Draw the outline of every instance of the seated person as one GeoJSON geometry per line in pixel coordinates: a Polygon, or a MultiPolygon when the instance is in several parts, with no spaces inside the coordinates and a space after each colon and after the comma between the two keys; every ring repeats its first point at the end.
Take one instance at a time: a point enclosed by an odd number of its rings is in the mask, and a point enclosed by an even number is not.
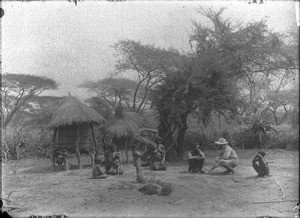
{"type": "Polygon", "coordinates": [[[149,158],[150,168],[152,170],[156,170],[154,171],[161,170],[166,170],[166,164],[164,163],[165,159],[165,149],[163,144],[161,144],[161,142],[158,138],[157,142],[160,144],[158,144],[156,149],[151,153],[149,158]]]}
{"type": "Polygon", "coordinates": [[[105,173],[113,175],[122,175],[124,172],[123,167],[120,161],[119,151],[118,150],[116,145],[115,144],[111,144],[105,152],[105,173]]]}
{"type": "Polygon", "coordinates": [[[263,151],[258,151],[252,162],[253,167],[258,174],[258,178],[259,177],[269,176],[270,172],[269,170],[268,163],[265,158],[264,159],[266,153],[263,151]]]}
{"type": "Polygon", "coordinates": [[[191,172],[198,173],[196,172],[204,173],[203,168],[205,157],[204,153],[200,150],[200,148],[199,144],[195,144],[194,146],[193,144],[193,149],[188,151],[188,171],[191,172]]]}
{"type": "Polygon", "coordinates": [[[134,140],[137,145],[143,145],[147,147],[147,149],[142,155],[141,153],[140,159],[143,161],[148,161],[150,166],[150,169],[153,170],[166,170],[166,164],[164,163],[165,159],[165,151],[164,146],[161,142],[161,141],[160,137],[155,138],[154,141],[152,141],[146,138],[141,136],[137,136],[134,140]]]}
{"type": "Polygon", "coordinates": [[[55,152],[55,157],[54,155],[55,160],[55,164],[56,162],[60,168],[64,167],[64,170],[69,170],[70,168],[70,162],[69,164],[68,159],[69,155],[67,150],[63,149],[57,149],[53,152],[55,152]]]}
{"type": "Polygon", "coordinates": [[[96,156],[94,160],[95,163],[92,171],[92,178],[95,179],[99,179],[106,178],[107,176],[106,174],[101,171],[100,166],[101,162],[101,158],[98,156],[96,156]]]}
{"type": "Polygon", "coordinates": [[[219,156],[217,157],[216,162],[212,168],[208,171],[211,171],[217,167],[220,166],[225,168],[226,169],[225,173],[228,174],[234,174],[235,172],[234,168],[237,166],[238,162],[238,157],[235,151],[229,146],[227,141],[223,138],[220,138],[214,143],[220,146],[221,152],[219,156]]]}

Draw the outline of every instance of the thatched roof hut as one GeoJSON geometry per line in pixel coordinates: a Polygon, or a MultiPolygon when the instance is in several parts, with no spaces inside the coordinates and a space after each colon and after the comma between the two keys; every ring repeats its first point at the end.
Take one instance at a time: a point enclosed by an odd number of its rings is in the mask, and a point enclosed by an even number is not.
{"type": "Polygon", "coordinates": [[[114,116],[106,125],[106,131],[115,137],[119,138],[124,137],[131,137],[133,134],[138,132],[139,130],[147,125],[147,120],[141,116],[134,112],[127,112],[120,106],[118,106],[115,111],[115,115],[114,116]]]}
{"type": "Polygon", "coordinates": [[[83,103],[76,97],[68,96],[70,97],[66,97],[66,102],[58,108],[52,117],[48,124],[47,128],[54,130],[53,139],[52,153],[53,157],[52,160],[54,165],[54,152],[55,148],[63,148],[69,150],[75,150],[79,160],[79,166],[80,164],[80,155],[79,150],[87,149],[91,149],[91,143],[94,143],[93,151],[97,153],[96,143],[94,133],[94,125],[104,124],[106,120],[98,113],[94,110],[83,103]]]}
{"type": "Polygon", "coordinates": [[[97,112],[93,109],[89,107],[85,104],[81,102],[78,98],[69,96],[70,97],[66,97],[66,102],[60,107],[56,110],[48,124],[47,128],[57,128],[62,126],[81,125],[79,124],[89,123],[100,124],[105,122],[105,118],[103,117],[97,112]]]}

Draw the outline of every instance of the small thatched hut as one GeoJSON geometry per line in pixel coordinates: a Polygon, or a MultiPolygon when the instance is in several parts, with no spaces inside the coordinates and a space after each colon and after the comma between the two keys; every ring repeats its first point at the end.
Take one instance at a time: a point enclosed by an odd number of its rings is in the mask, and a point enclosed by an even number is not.
{"type": "Polygon", "coordinates": [[[82,168],[81,161],[81,156],[80,151],[85,150],[90,153],[93,166],[94,160],[94,156],[98,149],[97,149],[94,131],[94,125],[104,124],[106,120],[98,113],[94,110],[83,103],[76,97],[68,96],[70,97],[66,97],[66,102],[56,110],[48,124],[48,128],[53,130],[53,134],[52,153],[51,158],[53,166],[55,166],[54,150],[58,148],[63,148],[67,150],[75,150],[78,160],[79,168],[82,168]]]}
{"type": "Polygon", "coordinates": [[[115,111],[115,115],[114,116],[105,126],[106,132],[116,138],[125,138],[126,158],[128,162],[128,145],[134,134],[137,134],[139,130],[147,125],[147,120],[145,119],[141,116],[134,112],[127,112],[121,107],[123,106],[118,106],[115,111]]]}

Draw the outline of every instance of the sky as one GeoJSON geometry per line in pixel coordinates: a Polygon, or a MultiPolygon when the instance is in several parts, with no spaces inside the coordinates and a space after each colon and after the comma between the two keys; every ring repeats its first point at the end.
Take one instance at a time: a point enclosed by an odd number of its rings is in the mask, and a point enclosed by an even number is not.
{"type": "Polygon", "coordinates": [[[45,76],[59,82],[59,90],[43,93],[48,95],[63,96],[71,94],[83,100],[93,95],[77,85],[87,80],[99,80],[105,78],[109,73],[114,71],[114,66],[116,59],[112,45],[120,40],[127,39],[139,41],[144,44],[148,44],[167,48],[171,47],[183,51],[189,51],[189,36],[192,32],[192,19],[203,24],[207,24],[207,20],[199,15],[197,11],[198,6],[216,9],[223,7],[228,8],[224,13],[224,17],[244,23],[251,21],[258,21],[264,18],[268,19],[269,28],[277,31],[284,32],[291,28],[297,27],[294,1],[267,1],[263,4],[248,4],[247,0],[243,1],[127,1],[123,2],[91,1],[78,2],[77,6],[73,3],[66,1],[27,2],[2,2],[2,8],[6,11],[2,19],[2,72],[45,76]]]}

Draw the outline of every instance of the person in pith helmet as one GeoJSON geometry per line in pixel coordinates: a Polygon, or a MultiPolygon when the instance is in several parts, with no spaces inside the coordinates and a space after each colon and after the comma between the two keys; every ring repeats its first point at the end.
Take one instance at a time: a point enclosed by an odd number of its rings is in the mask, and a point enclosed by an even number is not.
{"type": "Polygon", "coordinates": [[[208,171],[211,171],[219,166],[223,167],[227,170],[223,173],[230,174],[234,174],[235,172],[234,168],[237,167],[238,163],[238,157],[235,151],[229,146],[227,141],[223,138],[219,138],[218,141],[215,142],[216,146],[217,144],[221,150],[221,152],[219,156],[218,155],[214,166],[208,171]]]}

